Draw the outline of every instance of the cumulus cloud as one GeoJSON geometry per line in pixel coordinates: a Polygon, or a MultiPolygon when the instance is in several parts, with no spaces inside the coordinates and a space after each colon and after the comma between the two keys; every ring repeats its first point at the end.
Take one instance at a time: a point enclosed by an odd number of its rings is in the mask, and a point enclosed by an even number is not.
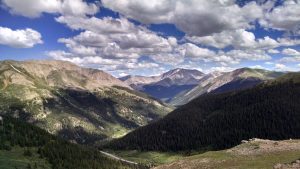
{"type": "Polygon", "coordinates": [[[52,51],[46,52],[46,55],[56,60],[62,60],[72,62],[79,65],[83,66],[94,67],[110,72],[115,73],[115,72],[124,73],[125,70],[127,73],[132,70],[147,69],[156,69],[160,67],[159,64],[145,61],[139,61],[136,59],[118,59],[104,58],[100,56],[94,55],[96,56],[80,56],[76,55],[73,53],[66,52],[64,51],[58,50],[56,51],[52,51]]]}
{"type": "Polygon", "coordinates": [[[261,39],[256,40],[255,35],[251,32],[247,31],[243,29],[237,29],[239,30],[229,31],[224,31],[220,33],[216,33],[212,35],[200,37],[196,36],[187,36],[186,39],[191,41],[195,43],[218,48],[224,48],[230,46],[234,47],[236,49],[264,49],[277,47],[279,45],[277,41],[267,36],[261,39]]]}
{"type": "Polygon", "coordinates": [[[195,45],[190,43],[185,43],[187,44],[184,44],[180,47],[183,52],[184,52],[183,54],[187,57],[198,58],[203,59],[211,57],[215,55],[216,53],[213,51],[206,48],[201,48],[195,45]]]}
{"type": "Polygon", "coordinates": [[[59,39],[59,42],[64,43],[69,49],[73,53],[80,55],[99,55],[105,58],[137,58],[143,55],[154,55],[158,53],[166,53],[172,51],[173,46],[177,46],[177,40],[172,37],[166,38],[159,36],[155,33],[141,26],[137,26],[132,23],[124,18],[117,18],[105,17],[101,19],[93,17],[89,18],[68,17],[66,18],[62,16],[56,19],[65,24],[71,28],[77,30],[85,30],[78,35],[71,38],[63,38],[59,39]]]}
{"type": "Polygon", "coordinates": [[[276,49],[270,49],[269,48],[268,53],[272,54],[276,54],[280,53],[280,51],[276,49]]]}
{"type": "Polygon", "coordinates": [[[278,70],[283,71],[287,70],[287,66],[283,64],[277,63],[279,64],[275,64],[275,68],[278,70]]]}
{"type": "Polygon", "coordinates": [[[256,69],[265,69],[263,66],[259,65],[253,65],[255,66],[251,66],[251,68],[256,69]]]}
{"type": "Polygon", "coordinates": [[[65,38],[60,38],[58,42],[63,43],[68,48],[68,52],[62,51],[51,51],[47,53],[48,56],[55,59],[66,60],[79,64],[84,65],[96,64],[104,70],[109,71],[121,72],[125,70],[143,69],[148,68],[150,69],[159,67],[159,63],[173,64],[170,61],[173,57],[177,64],[183,59],[178,58],[183,56],[176,55],[174,50],[178,46],[176,38],[172,37],[165,38],[159,35],[143,26],[137,26],[124,17],[119,18],[105,17],[102,18],[90,17],[61,16],[55,19],[61,23],[65,24],[72,29],[81,31],[79,34],[73,37],[65,38]],[[138,59],[143,56],[148,56],[154,60],[140,61],[138,59]],[[96,63],[91,61],[96,60],[96,63]],[[164,60],[165,58],[169,60],[164,60]]]}
{"type": "Polygon", "coordinates": [[[13,30],[9,28],[4,27],[0,27],[0,44],[16,48],[30,48],[37,44],[42,44],[43,42],[41,39],[42,37],[40,33],[34,30],[29,28],[25,29],[21,29],[13,30]]]}
{"type": "Polygon", "coordinates": [[[242,7],[237,5],[234,0],[215,0],[211,1],[203,0],[152,0],[147,2],[138,0],[116,1],[106,0],[102,0],[103,5],[128,17],[147,24],[156,23],[169,23],[174,24],[181,30],[189,35],[202,36],[221,32],[225,30],[233,30],[242,28],[250,28],[252,22],[263,16],[263,8],[254,2],[248,3],[242,7]]]}
{"type": "Polygon", "coordinates": [[[69,27],[74,30],[88,30],[97,33],[106,34],[106,33],[110,34],[127,33],[131,32],[136,30],[136,26],[125,18],[119,18],[105,17],[100,19],[100,18],[93,17],[87,18],[89,17],[83,17],[65,16],[61,16],[55,19],[57,20],[55,21],[65,24],[69,27]]]}
{"type": "Polygon", "coordinates": [[[266,62],[263,64],[269,65],[273,65],[275,63],[271,62],[266,62]]]}
{"type": "Polygon", "coordinates": [[[294,49],[288,48],[284,49],[283,49],[281,53],[285,55],[289,55],[288,56],[281,58],[279,61],[284,63],[289,62],[299,62],[300,60],[300,52],[294,49]]]}
{"type": "Polygon", "coordinates": [[[209,70],[209,72],[229,72],[234,70],[234,68],[230,67],[220,66],[222,67],[211,67],[209,70]]]}
{"type": "Polygon", "coordinates": [[[287,49],[282,50],[282,54],[293,56],[300,56],[300,52],[294,49],[289,48],[285,48],[287,49]]]}
{"type": "Polygon", "coordinates": [[[8,8],[11,13],[24,16],[27,17],[34,18],[38,17],[42,15],[42,13],[58,13],[63,15],[80,16],[88,15],[92,15],[98,12],[98,7],[96,4],[92,3],[87,3],[82,0],[20,0],[3,0],[2,2],[4,6],[8,8]]]}
{"type": "Polygon", "coordinates": [[[220,62],[223,66],[227,66],[229,64],[238,64],[242,61],[245,60],[256,61],[271,60],[272,58],[271,56],[267,54],[264,50],[231,50],[227,52],[220,51],[212,60],[218,62],[220,62]]]}
{"type": "Polygon", "coordinates": [[[270,12],[265,13],[264,18],[260,20],[260,24],[264,27],[279,30],[288,31],[293,33],[300,34],[300,1],[298,0],[285,0],[281,6],[276,7],[270,12]]]}

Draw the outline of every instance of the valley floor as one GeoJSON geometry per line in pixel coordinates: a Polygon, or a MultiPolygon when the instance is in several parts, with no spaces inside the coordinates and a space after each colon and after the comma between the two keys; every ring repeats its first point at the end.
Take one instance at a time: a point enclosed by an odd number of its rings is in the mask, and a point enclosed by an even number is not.
{"type": "Polygon", "coordinates": [[[230,149],[218,151],[211,151],[203,153],[193,155],[189,156],[183,154],[169,153],[149,152],[127,151],[123,151],[113,152],[117,155],[129,160],[141,163],[155,165],[154,169],[197,169],[201,168],[206,169],[270,169],[277,167],[276,169],[299,169],[299,165],[295,162],[300,158],[300,140],[292,140],[276,141],[257,139],[253,139],[249,141],[245,141],[241,144],[237,146],[230,149]]]}

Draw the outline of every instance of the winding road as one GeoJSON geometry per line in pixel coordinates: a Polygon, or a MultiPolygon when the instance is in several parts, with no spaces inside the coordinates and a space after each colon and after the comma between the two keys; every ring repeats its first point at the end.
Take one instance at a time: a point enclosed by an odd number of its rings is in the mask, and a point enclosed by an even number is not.
{"type": "Polygon", "coordinates": [[[99,152],[102,153],[102,154],[107,156],[113,159],[124,162],[130,164],[138,165],[138,163],[126,160],[126,159],[121,158],[109,153],[102,151],[99,152]]]}

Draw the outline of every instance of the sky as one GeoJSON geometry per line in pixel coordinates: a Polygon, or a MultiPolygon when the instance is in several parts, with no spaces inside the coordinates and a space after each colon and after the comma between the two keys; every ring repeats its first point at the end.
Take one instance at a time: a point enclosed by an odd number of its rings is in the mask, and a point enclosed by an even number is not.
{"type": "Polygon", "coordinates": [[[279,71],[300,71],[300,0],[152,0],[103,0],[99,1],[89,0],[0,0],[0,60],[16,60],[51,59],[69,61],[81,66],[104,70],[118,77],[128,75],[156,75],[175,68],[197,69],[206,73],[216,71],[229,71],[243,67],[258,68],[279,71]]]}

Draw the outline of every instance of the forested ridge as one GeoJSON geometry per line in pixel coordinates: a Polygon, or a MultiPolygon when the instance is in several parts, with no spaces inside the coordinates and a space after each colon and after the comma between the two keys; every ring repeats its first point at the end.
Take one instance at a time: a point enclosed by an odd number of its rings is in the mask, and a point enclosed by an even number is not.
{"type": "MultiPolygon", "coordinates": [[[[118,161],[113,160],[103,156],[97,149],[75,144],[70,143],[64,140],[58,138],[49,134],[45,131],[35,126],[26,123],[8,116],[3,116],[3,125],[0,121],[0,150],[9,151],[15,146],[19,146],[24,148],[24,155],[30,156],[32,153],[30,147],[37,147],[37,152],[41,158],[47,159],[51,165],[53,169],[136,169],[145,168],[142,166],[132,165],[118,161]]],[[[35,167],[28,164],[28,168],[33,168],[35,167]]]]}
{"type": "Polygon", "coordinates": [[[198,150],[203,149],[217,150],[231,147],[237,145],[244,139],[257,138],[279,140],[293,138],[300,138],[300,73],[291,73],[270,82],[265,83],[254,88],[241,91],[222,94],[210,94],[200,97],[170,113],[164,118],[158,121],[136,130],[119,139],[116,140],[105,146],[113,149],[130,149],[147,150],[170,151],[198,150]]]}

